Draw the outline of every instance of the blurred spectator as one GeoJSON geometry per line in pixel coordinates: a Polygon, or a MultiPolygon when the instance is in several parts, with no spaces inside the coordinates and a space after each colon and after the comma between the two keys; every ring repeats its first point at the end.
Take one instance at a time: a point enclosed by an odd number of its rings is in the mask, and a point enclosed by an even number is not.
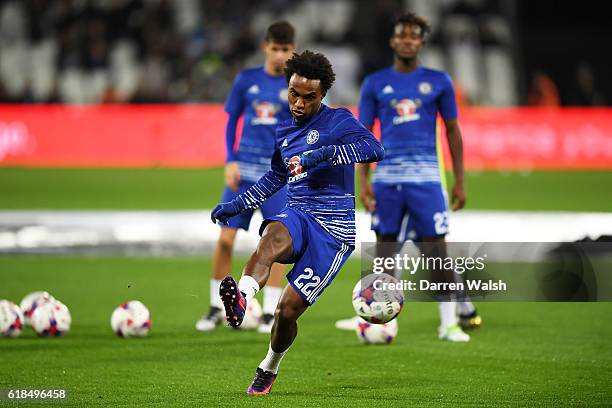
{"type": "Polygon", "coordinates": [[[568,105],[579,106],[596,106],[605,105],[605,100],[603,96],[596,87],[594,77],[593,70],[590,64],[586,61],[582,61],[577,65],[576,72],[576,89],[568,101],[568,105]]]}
{"type": "MultiPolygon", "coordinates": [[[[223,102],[235,74],[243,67],[260,63],[259,47],[262,39],[257,35],[274,20],[285,19],[296,25],[298,49],[312,48],[326,51],[337,70],[338,83],[327,96],[331,104],[357,104],[362,77],[392,63],[392,54],[388,44],[392,20],[404,11],[411,10],[431,20],[434,28],[422,55],[424,65],[448,71],[456,82],[462,84],[463,92],[457,98],[472,103],[506,106],[518,103],[518,80],[517,21],[513,21],[513,3],[502,0],[325,0],[262,0],[257,2],[240,0],[0,0],[0,102],[54,102],[77,103],[124,102],[140,103],[223,102]]],[[[561,90],[565,100],[576,105],[596,105],[606,103],[605,92],[594,84],[610,80],[595,77],[592,67],[586,63],[577,68],[575,90],[561,90]]],[[[532,106],[559,106],[559,93],[550,78],[535,76],[529,89],[528,101],[532,106]]]]}
{"type": "Polygon", "coordinates": [[[528,106],[545,107],[556,107],[560,106],[560,101],[558,89],[551,77],[542,72],[536,72],[532,75],[528,98],[528,106]]]}

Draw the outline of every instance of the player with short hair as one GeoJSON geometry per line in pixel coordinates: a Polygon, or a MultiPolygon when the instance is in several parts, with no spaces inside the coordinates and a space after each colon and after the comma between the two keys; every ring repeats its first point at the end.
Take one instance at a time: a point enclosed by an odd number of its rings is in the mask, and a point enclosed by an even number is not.
{"type": "Polygon", "coordinates": [[[287,205],[282,212],[265,220],[260,229],[261,239],[256,250],[250,258],[238,283],[230,275],[221,282],[220,291],[229,324],[236,327],[241,324],[247,304],[257,291],[266,284],[273,262],[295,265],[287,275],[289,284],[284,290],[276,311],[268,353],[257,369],[255,377],[248,390],[248,394],[268,394],[275,380],[279,364],[297,335],[297,320],[333,280],[353,250],[355,241],[354,163],[380,161],[384,154],[381,143],[346,109],[326,107],[322,100],[336,78],[331,65],[323,54],[305,51],[294,55],[287,63],[285,74],[288,81],[288,97],[292,118],[280,124],[277,130],[276,143],[270,171],[253,186],[230,202],[217,205],[212,214],[213,222],[227,223],[233,216],[258,207],[277,191],[287,185],[287,205]]]}
{"type": "MultiPolygon", "coordinates": [[[[378,242],[402,242],[409,239],[415,242],[437,243],[438,256],[446,257],[445,236],[448,232],[448,211],[447,196],[442,184],[442,172],[438,158],[437,131],[437,115],[440,114],[444,122],[452,159],[455,183],[452,192],[453,211],[464,207],[466,199],[464,188],[463,148],[452,81],[447,73],[422,66],[418,61],[418,53],[425,43],[425,37],[431,28],[426,20],[412,13],[408,13],[396,19],[390,45],[394,52],[394,62],[392,66],[378,71],[366,77],[363,83],[359,108],[359,120],[371,131],[376,118],[380,120],[382,140],[386,152],[385,159],[378,164],[371,185],[369,179],[369,164],[360,165],[360,193],[365,208],[373,214],[372,226],[376,233],[378,242]]],[[[474,307],[464,293],[461,301],[440,301],[441,324],[439,330],[439,338],[452,341],[468,341],[470,337],[459,328],[456,307],[459,307],[459,318],[464,328],[479,327],[481,320],[474,307]]],[[[337,321],[336,327],[343,329],[354,329],[358,318],[337,321]]],[[[444,272],[435,271],[440,279],[450,279],[444,272]]],[[[452,298],[458,294],[450,294],[452,298]]]]}
{"type": "MultiPolygon", "coordinates": [[[[295,35],[293,26],[287,22],[281,21],[270,25],[266,32],[262,47],[265,58],[263,66],[244,70],[237,76],[225,106],[228,117],[226,129],[226,145],[225,186],[222,202],[230,201],[253,185],[267,172],[274,148],[275,134],[277,124],[289,118],[290,114],[287,99],[287,88],[283,70],[287,61],[295,49],[295,35]],[[235,151],[236,134],[238,121],[243,116],[243,128],[239,146],[235,151]]],[[[210,309],[196,324],[196,329],[202,331],[213,330],[224,318],[223,305],[218,296],[221,279],[230,274],[233,248],[238,229],[248,230],[252,216],[254,211],[247,211],[223,226],[213,255],[213,274],[210,284],[210,309]]],[[[263,315],[257,331],[267,333],[271,331],[274,311],[282,292],[280,285],[285,271],[285,265],[273,264],[269,283],[264,292],[263,315]]],[[[286,190],[282,189],[260,207],[264,218],[277,214],[284,208],[286,201],[286,190]]]]}

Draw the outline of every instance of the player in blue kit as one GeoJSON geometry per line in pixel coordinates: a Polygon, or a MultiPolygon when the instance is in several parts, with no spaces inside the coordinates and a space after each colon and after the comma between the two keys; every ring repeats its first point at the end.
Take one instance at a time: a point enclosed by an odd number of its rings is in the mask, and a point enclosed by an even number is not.
{"type": "MultiPolygon", "coordinates": [[[[418,54],[431,27],[423,18],[410,13],[398,18],[389,44],[394,52],[394,65],[371,74],[364,80],[359,107],[359,120],[371,131],[376,118],[380,120],[382,141],[386,153],[385,159],[378,164],[371,185],[369,179],[369,164],[360,165],[360,183],[361,197],[365,207],[373,214],[373,228],[376,232],[378,242],[402,242],[407,238],[415,242],[435,243],[440,252],[438,256],[445,257],[444,237],[448,232],[448,210],[446,193],[443,187],[437,144],[437,117],[439,113],[444,122],[452,158],[455,184],[452,190],[453,210],[462,209],[465,203],[462,137],[457,119],[458,115],[452,81],[447,73],[418,65],[418,54]]],[[[439,330],[439,338],[452,341],[469,341],[469,336],[458,326],[457,309],[463,328],[479,327],[481,321],[474,307],[465,294],[447,294],[446,301],[460,295],[461,302],[440,301],[441,324],[439,330]]],[[[336,327],[343,329],[353,329],[357,322],[356,318],[337,322],[336,327]]],[[[448,275],[435,270],[438,279],[449,279],[448,275]]]]}
{"type": "MultiPolygon", "coordinates": [[[[263,66],[244,70],[237,77],[225,105],[228,116],[226,131],[226,153],[225,180],[226,186],[222,198],[223,202],[230,201],[251,187],[269,168],[270,159],[274,151],[275,133],[277,124],[291,117],[287,100],[287,85],[283,71],[285,64],[295,49],[294,30],[288,22],[277,22],[269,26],[262,46],[265,57],[263,66]],[[239,147],[235,149],[237,124],[241,115],[243,119],[243,129],[239,147]]],[[[248,230],[252,216],[254,211],[248,211],[232,219],[228,224],[222,227],[213,258],[213,274],[210,284],[210,309],[196,324],[196,329],[202,331],[213,330],[224,318],[223,305],[218,296],[221,279],[229,274],[234,243],[238,229],[248,230]]],[[[282,291],[280,286],[285,270],[285,265],[275,264],[272,268],[270,281],[264,292],[263,315],[257,331],[267,333],[271,331],[274,312],[282,291]]],[[[283,209],[286,203],[286,189],[282,189],[263,204],[261,208],[264,218],[277,214],[283,209]]]]}
{"type": "Polygon", "coordinates": [[[289,284],[284,290],[277,308],[268,353],[257,369],[255,377],[248,390],[248,394],[268,394],[275,380],[280,362],[297,335],[297,320],[333,280],[353,250],[355,243],[354,163],[380,161],[384,154],[382,146],[366,128],[345,108],[333,109],[322,104],[322,100],[334,81],[335,75],[327,58],[321,54],[306,51],[293,56],[287,63],[285,74],[288,81],[288,99],[293,118],[280,124],[277,130],[276,145],[269,172],[253,186],[230,202],[220,204],[213,210],[212,219],[223,224],[231,222],[232,217],[258,207],[287,184],[287,206],[278,214],[265,220],[260,229],[261,239],[256,250],[247,263],[242,276],[238,283],[229,275],[220,284],[220,293],[230,325],[239,327],[245,314],[246,305],[267,282],[273,262],[295,265],[287,275],[289,284]]]}

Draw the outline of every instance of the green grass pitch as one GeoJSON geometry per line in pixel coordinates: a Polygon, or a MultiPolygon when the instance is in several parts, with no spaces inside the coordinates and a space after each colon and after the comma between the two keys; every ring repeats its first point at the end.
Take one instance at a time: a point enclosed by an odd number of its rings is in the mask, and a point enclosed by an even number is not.
{"type": "MultiPolygon", "coordinates": [[[[214,208],[220,199],[223,186],[223,170],[219,168],[205,170],[186,169],[45,169],[0,168],[0,209],[187,209],[214,208]]],[[[481,210],[612,211],[612,172],[548,172],[516,173],[480,172],[466,174],[467,209],[481,210]]]]}
{"type": "MultiPolygon", "coordinates": [[[[71,401],[57,406],[311,406],[423,406],[440,407],[477,406],[608,406],[612,400],[612,324],[612,303],[569,304],[521,303],[478,303],[484,322],[469,344],[450,344],[436,340],[437,305],[433,303],[408,303],[399,318],[400,330],[395,342],[388,346],[361,346],[354,333],[334,330],[334,320],[351,315],[350,292],[358,276],[358,262],[350,261],[320,299],[300,320],[300,334],[282,363],[272,394],[262,398],[244,394],[256,367],[267,351],[269,337],[252,332],[238,332],[222,327],[207,335],[195,331],[194,324],[208,302],[206,284],[210,267],[210,258],[112,258],[33,256],[1,256],[0,261],[0,297],[18,301],[29,291],[46,289],[69,306],[73,317],[72,331],[64,338],[38,339],[28,327],[20,339],[0,339],[0,387],[67,388],[71,401]],[[111,332],[109,320],[113,308],[124,300],[141,299],[151,310],[153,322],[151,336],[141,339],[120,339],[111,332]]],[[[239,272],[244,260],[234,263],[234,272],[239,272]]]]}
{"type": "MultiPolygon", "coordinates": [[[[224,328],[204,335],[195,331],[194,324],[208,302],[207,280],[211,269],[209,258],[137,258],[18,256],[0,256],[0,297],[18,301],[28,292],[45,288],[69,306],[73,317],[72,331],[63,339],[37,339],[29,328],[20,339],[0,339],[0,388],[66,388],[71,392],[69,406],[309,406],[384,405],[397,406],[609,406],[612,400],[612,324],[612,303],[479,303],[485,324],[469,344],[448,344],[436,340],[437,306],[431,303],[408,303],[399,318],[401,331],[392,346],[361,346],[354,334],[333,329],[335,319],[351,316],[350,293],[358,274],[358,263],[351,260],[313,308],[300,319],[300,335],[283,362],[273,393],[265,398],[244,395],[256,367],[266,353],[269,337],[251,332],[237,332],[224,328]],[[127,299],[141,299],[152,311],[153,325],[151,336],[144,339],[119,339],[110,331],[110,314],[116,305],[127,299]]],[[[222,169],[198,170],[142,169],[37,169],[4,168],[0,170],[0,209],[110,209],[149,210],[213,208],[222,191],[222,169]]],[[[486,172],[467,174],[468,210],[611,211],[612,172],[536,172],[527,174],[486,172]]],[[[245,260],[236,260],[233,271],[238,274],[245,260]]]]}

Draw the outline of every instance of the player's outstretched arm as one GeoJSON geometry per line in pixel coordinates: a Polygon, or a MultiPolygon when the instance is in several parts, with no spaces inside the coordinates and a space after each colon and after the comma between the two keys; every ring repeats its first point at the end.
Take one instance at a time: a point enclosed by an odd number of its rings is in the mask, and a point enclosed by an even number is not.
{"type": "Polygon", "coordinates": [[[221,203],[215,207],[211,214],[211,219],[213,223],[218,222],[223,225],[227,225],[229,218],[242,213],[246,211],[256,209],[267,199],[283,187],[286,183],[286,170],[281,158],[280,151],[275,150],[272,160],[271,169],[263,176],[251,187],[231,201],[226,203],[221,203]]]}
{"type": "Polygon", "coordinates": [[[384,156],[384,151],[380,143],[374,139],[374,142],[367,140],[360,140],[356,142],[347,144],[326,146],[320,148],[312,151],[302,156],[300,162],[303,169],[307,170],[316,166],[320,163],[327,161],[334,165],[348,165],[356,163],[367,163],[376,162],[382,160],[384,156]]]}
{"type": "Polygon", "coordinates": [[[357,121],[350,112],[340,111],[340,117],[336,125],[331,132],[340,134],[339,140],[346,143],[334,145],[325,146],[302,155],[300,160],[302,168],[306,170],[315,166],[322,162],[329,162],[333,165],[348,165],[356,163],[370,163],[379,161],[384,158],[384,149],[381,143],[375,138],[373,134],[357,121]]]}

